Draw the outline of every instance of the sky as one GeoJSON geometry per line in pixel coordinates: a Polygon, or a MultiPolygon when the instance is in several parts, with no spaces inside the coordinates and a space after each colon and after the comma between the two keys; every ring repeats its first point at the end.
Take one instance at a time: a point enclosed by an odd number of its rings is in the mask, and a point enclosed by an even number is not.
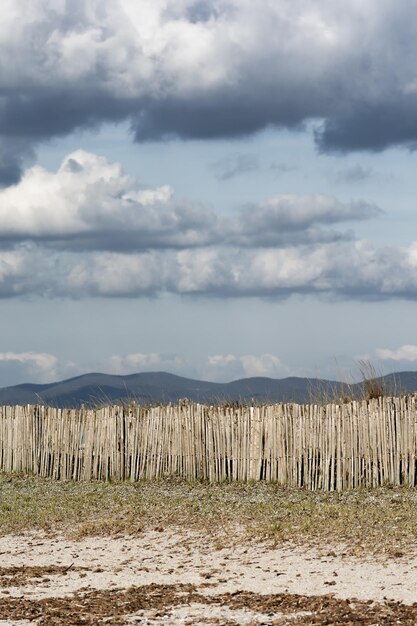
{"type": "Polygon", "coordinates": [[[92,371],[120,374],[158,370],[212,381],[226,381],[249,376],[301,376],[357,380],[359,360],[369,360],[380,373],[417,369],[417,176],[417,0],[174,0],[0,0],[0,387],[26,382],[46,383],[92,371]]]}

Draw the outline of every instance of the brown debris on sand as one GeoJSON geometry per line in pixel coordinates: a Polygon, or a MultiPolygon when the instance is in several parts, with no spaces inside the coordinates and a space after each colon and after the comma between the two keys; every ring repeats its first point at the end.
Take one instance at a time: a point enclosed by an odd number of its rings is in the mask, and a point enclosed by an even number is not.
{"type": "Polygon", "coordinates": [[[36,621],[39,626],[51,626],[88,625],[110,623],[116,626],[126,624],[128,619],[151,611],[153,620],[169,619],[170,611],[180,605],[203,605],[208,619],[210,615],[210,607],[217,606],[227,607],[232,610],[246,609],[254,614],[253,624],[287,624],[300,625],[361,624],[370,626],[374,624],[392,624],[415,625],[417,618],[417,603],[412,606],[390,601],[379,603],[334,598],[332,595],[318,596],[306,596],[283,593],[266,595],[242,591],[216,595],[207,595],[200,593],[196,585],[162,585],[153,584],[122,590],[80,590],[70,597],[50,598],[35,600],[24,598],[0,598],[0,619],[36,621]],[[262,621],[258,621],[256,616],[262,615],[262,621]]]}
{"type": "Polygon", "coordinates": [[[0,588],[13,587],[19,587],[25,584],[34,585],[38,583],[43,584],[49,580],[47,577],[61,575],[65,576],[70,570],[75,571],[84,571],[89,569],[86,567],[74,567],[72,563],[70,566],[66,566],[50,565],[46,566],[4,567],[0,567],[0,588]]]}

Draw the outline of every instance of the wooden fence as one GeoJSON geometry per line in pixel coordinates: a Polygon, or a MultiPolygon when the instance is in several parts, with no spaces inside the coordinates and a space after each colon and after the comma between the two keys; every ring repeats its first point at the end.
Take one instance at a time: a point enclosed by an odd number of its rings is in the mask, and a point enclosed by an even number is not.
{"type": "Polygon", "coordinates": [[[342,490],[359,486],[398,485],[417,486],[417,397],[411,396],[399,398],[382,398],[366,402],[324,406],[288,404],[237,407],[213,407],[185,402],[176,405],[148,408],[135,407],[107,407],[95,410],[79,409],[57,409],[40,406],[0,407],[0,470],[6,472],[26,472],[63,480],[136,480],[177,476],[187,479],[206,479],[210,481],[237,480],[264,480],[315,490],[342,490]]]}

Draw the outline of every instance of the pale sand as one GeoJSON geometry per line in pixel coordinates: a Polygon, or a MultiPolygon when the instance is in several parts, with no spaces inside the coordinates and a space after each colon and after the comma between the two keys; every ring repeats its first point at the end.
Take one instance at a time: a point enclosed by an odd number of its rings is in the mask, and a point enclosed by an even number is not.
{"type": "MultiPolygon", "coordinates": [[[[27,580],[19,586],[0,587],[0,604],[2,598],[23,598],[29,600],[67,596],[81,589],[124,589],[152,584],[173,585],[190,583],[197,586],[200,594],[220,594],[242,590],[263,594],[276,594],[283,593],[316,596],[331,594],[336,598],[382,601],[389,599],[410,605],[417,602],[417,554],[396,559],[354,558],[347,556],[340,547],[330,547],[320,550],[287,545],[275,548],[262,544],[239,545],[217,549],[207,537],[170,531],[150,531],[138,537],[101,538],[97,537],[74,541],[63,538],[47,538],[40,535],[8,536],[0,538],[0,568],[16,567],[20,568],[55,566],[70,568],[64,573],[48,574],[46,580],[27,580]]],[[[201,606],[174,607],[169,615],[156,617],[144,614],[124,623],[163,624],[185,624],[190,617],[230,620],[238,624],[275,623],[262,620],[256,612],[217,606],[201,606]]],[[[0,625],[29,623],[24,621],[5,621],[0,619],[0,625]]]]}

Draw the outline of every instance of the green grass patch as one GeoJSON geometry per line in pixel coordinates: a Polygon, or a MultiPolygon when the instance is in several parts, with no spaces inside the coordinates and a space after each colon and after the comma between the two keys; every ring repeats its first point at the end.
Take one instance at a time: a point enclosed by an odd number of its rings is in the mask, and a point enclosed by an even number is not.
{"type": "Polygon", "coordinates": [[[150,529],[166,530],[175,529],[203,532],[220,545],[241,540],[266,541],[278,544],[289,542],[306,544],[328,549],[330,545],[342,544],[347,553],[362,554],[382,553],[400,556],[415,548],[417,537],[417,490],[408,488],[380,488],[369,490],[361,489],[340,493],[309,492],[301,489],[286,489],[271,483],[225,483],[221,484],[193,483],[178,480],[144,481],[136,483],[112,483],[96,482],[84,483],[62,482],[37,477],[0,474],[0,534],[22,533],[28,531],[43,531],[50,535],[61,534],[77,538],[90,535],[113,536],[120,533],[134,535],[150,529]]]}

